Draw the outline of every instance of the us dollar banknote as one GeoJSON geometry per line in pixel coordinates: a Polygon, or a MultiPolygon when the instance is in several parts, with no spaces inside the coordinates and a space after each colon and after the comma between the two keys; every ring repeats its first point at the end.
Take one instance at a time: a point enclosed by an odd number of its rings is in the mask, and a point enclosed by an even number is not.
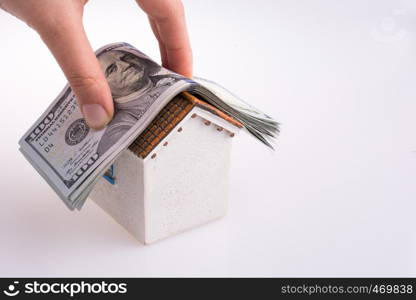
{"type": "Polygon", "coordinates": [[[115,43],[103,47],[96,52],[97,57],[111,90],[115,108],[114,117],[104,129],[98,131],[90,129],[83,117],[75,96],[68,84],[44,113],[24,135],[19,142],[21,152],[61,198],[69,209],[81,208],[95,183],[114,161],[137,137],[168,102],[181,92],[188,91],[199,95],[205,100],[241,122],[248,132],[271,148],[271,142],[279,131],[278,123],[268,116],[213,82],[198,78],[189,79],[163,68],[137,49],[126,43],[115,43]]]}

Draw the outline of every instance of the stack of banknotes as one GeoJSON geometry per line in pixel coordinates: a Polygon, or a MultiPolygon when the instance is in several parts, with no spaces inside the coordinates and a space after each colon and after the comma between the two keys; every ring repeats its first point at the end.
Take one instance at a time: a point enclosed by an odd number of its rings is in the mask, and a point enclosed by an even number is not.
{"type": "Polygon", "coordinates": [[[81,209],[93,186],[118,157],[138,136],[167,103],[181,92],[188,91],[214,106],[242,123],[248,132],[267,146],[273,148],[272,143],[279,131],[279,124],[270,117],[237,97],[224,88],[211,81],[200,78],[189,79],[163,68],[137,49],[126,43],[115,43],[103,47],[95,52],[111,89],[115,107],[114,119],[103,129],[98,131],[89,128],[82,115],[74,94],[68,84],[31,128],[26,132],[19,142],[20,150],[31,164],[43,177],[70,209],[81,209]]]}

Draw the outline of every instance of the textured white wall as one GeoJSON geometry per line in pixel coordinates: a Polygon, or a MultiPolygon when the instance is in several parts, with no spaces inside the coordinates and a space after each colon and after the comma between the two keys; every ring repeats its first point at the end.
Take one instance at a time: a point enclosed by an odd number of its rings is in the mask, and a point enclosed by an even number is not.
{"type": "MultiPolygon", "coordinates": [[[[151,242],[200,225],[221,217],[225,215],[229,198],[230,178],[230,159],[232,139],[226,129],[220,132],[216,130],[216,120],[222,120],[215,116],[205,113],[212,123],[208,126],[204,124],[199,108],[195,108],[176,126],[182,128],[182,132],[172,131],[165,139],[169,144],[165,147],[160,144],[154,152],[158,155],[152,160],[150,155],[146,158],[144,171],[145,179],[145,211],[146,239],[151,242]],[[199,114],[196,118],[190,118],[193,113],[199,114]]],[[[232,128],[234,134],[238,129],[232,128]]]]}

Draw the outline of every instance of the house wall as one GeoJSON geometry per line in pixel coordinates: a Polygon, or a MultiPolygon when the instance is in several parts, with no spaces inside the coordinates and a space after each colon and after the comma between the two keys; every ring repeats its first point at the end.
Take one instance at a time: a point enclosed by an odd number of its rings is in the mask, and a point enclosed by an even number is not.
{"type": "Polygon", "coordinates": [[[206,126],[206,120],[198,116],[194,118],[189,117],[194,113],[201,115],[202,110],[196,108],[177,126],[175,131],[163,140],[169,144],[164,147],[162,142],[145,160],[144,176],[145,180],[145,214],[146,242],[153,242],[218,218],[226,213],[229,185],[230,152],[232,139],[227,130],[218,131],[214,122],[219,123],[223,120],[211,114],[205,115],[212,124],[206,126]],[[152,153],[156,153],[156,157],[152,158],[152,153]]]}
{"type": "Polygon", "coordinates": [[[135,154],[126,149],[114,163],[115,182],[114,186],[102,177],[94,187],[89,197],[92,200],[112,217],[117,222],[131,233],[134,237],[140,241],[144,241],[145,237],[144,230],[144,195],[143,160],[138,158],[135,154]]]}

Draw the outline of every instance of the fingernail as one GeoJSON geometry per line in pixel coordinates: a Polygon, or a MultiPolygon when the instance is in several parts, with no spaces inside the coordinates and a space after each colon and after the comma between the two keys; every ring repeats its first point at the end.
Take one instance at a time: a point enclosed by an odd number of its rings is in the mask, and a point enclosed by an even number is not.
{"type": "Polygon", "coordinates": [[[87,123],[91,128],[96,129],[101,129],[107,124],[109,120],[109,116],[105,110],[101,105],[97,104],[86,104],[82,105],[82,111],[86,120],[87,123]]]}

